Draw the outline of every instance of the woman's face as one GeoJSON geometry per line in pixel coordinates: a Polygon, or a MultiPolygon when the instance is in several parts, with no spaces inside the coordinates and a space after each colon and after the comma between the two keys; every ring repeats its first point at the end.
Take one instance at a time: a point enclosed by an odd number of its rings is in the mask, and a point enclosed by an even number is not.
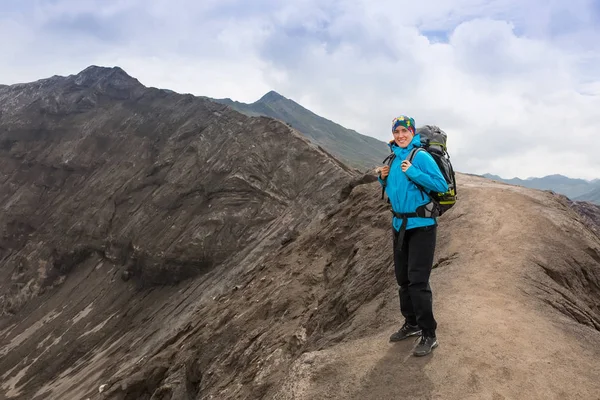
{"type": "Polygon", "coordinates": [[[400,147],[404,148],[408,147],[414,136],[412,132],[410,130],[403,126],[399,126],[393,131],[394,139],[395,143],[400,147]]]}

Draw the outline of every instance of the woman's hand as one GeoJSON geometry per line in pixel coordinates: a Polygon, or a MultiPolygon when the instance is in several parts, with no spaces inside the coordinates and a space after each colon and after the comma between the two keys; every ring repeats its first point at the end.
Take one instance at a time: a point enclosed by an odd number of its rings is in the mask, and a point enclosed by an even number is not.
{"type": "Polygon", "coordinates": [[[381,179],[386,179],[389,174],[390,168],[389,166],[383,166],[385,167],[381,167],[380,170],[381,179]]]}
{"type": "Polygon", "coordinates": [[[406,172],[408,168],[410,168],[412,164],[407,160],[404,160],[401,165],[401,168],[403,172],[406,172]]]}

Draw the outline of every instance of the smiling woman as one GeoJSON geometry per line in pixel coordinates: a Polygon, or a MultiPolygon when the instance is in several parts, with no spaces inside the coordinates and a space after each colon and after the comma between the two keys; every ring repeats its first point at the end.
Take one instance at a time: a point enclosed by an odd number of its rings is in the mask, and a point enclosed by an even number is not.
{"type": "Polygon", "coordinates": [[[433,202],[423,192],[423,188],[428,191],[445,192],[449,189],[446,181],[438,166],[430,154],[425,151],[416,151],[410,163],[410,154],[421,145],[420,135],[416,135],[415,122],[413,118],[405,116],[399,116],[392,121],[392,131],[395,139],[389,143],[394,156],[390,166],[383,167],[378,180],[387,192],[393,215],[393,248],[395,272],[399,293],[401,312],[405,320],[401,328],[389,338],[393,342],[404,340],[412,336],[421,335],[421,340],[414,353],[417,357],[427,355],[438,345],[436,334],[437,323],[433,315],[432,304],[432,292],[429,283],[436,243],[438,213],[431,213],[433,202]]]}

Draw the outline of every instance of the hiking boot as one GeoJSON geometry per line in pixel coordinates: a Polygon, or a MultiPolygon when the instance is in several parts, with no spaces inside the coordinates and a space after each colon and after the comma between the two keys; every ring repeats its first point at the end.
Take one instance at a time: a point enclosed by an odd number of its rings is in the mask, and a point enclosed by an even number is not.
{"type": "Polygon", "coordinates": [[[419,357],[420,356],[424,356],[430,353],[435,348],[439,345],[438,344],[436,337],[428,336],[422,336],[420,341],[414,351],[414,355],[419,357]]]}
{"type": "Polygon", "coordinates": [[[416,336],[421,334],[421,329],[417,326],[413,326],[405,323],[398,331],[391,335],[390,342],[395,342],[403,340],[408,338],[412,336],[416,336]]]}

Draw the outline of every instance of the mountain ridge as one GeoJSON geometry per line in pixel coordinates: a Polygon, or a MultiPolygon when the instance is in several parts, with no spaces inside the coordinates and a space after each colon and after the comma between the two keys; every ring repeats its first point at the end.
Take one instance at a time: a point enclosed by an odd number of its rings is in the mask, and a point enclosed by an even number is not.
{"type": "Polygon", "coordinates": [[[595,188],[590,191],[585,193],[585,194],[575,197],[574,200],[579,201],[588,201],[600,205],[600,183],[598,183],[596,188],[595,188]]]}
{"type": "Polygon", "coordinates": [[[227,105],[250,116],[266,115],[285,122],[305,135],[311,140],[353,167],[364,170],[368,170],[378,166],[389,153],[389,149],[386,143],[366,135],[361,134],[352,129],[348,129],[335,122],[320,116],[291,99],[285,97],[275,91],[271,90],[253,103],[242,103],[229,98],[221,99],[208,98],[214,101],[227,105]]]}
{"type": "Polygon", "coordinates": [[[600,199],[598,193],[600,189],[600,180],[586,180],[578,178],[572,178],[559,174],[548,175],[543,177],[531,177],[526,179],[516,178],[507,179],[493,174],[486,173],[480,176],[490,179],[499,181],[510,184],[541,190],[551,190],[564,195],[572,199],[580,201],[589,201],[600,205],[600,199]]]}

